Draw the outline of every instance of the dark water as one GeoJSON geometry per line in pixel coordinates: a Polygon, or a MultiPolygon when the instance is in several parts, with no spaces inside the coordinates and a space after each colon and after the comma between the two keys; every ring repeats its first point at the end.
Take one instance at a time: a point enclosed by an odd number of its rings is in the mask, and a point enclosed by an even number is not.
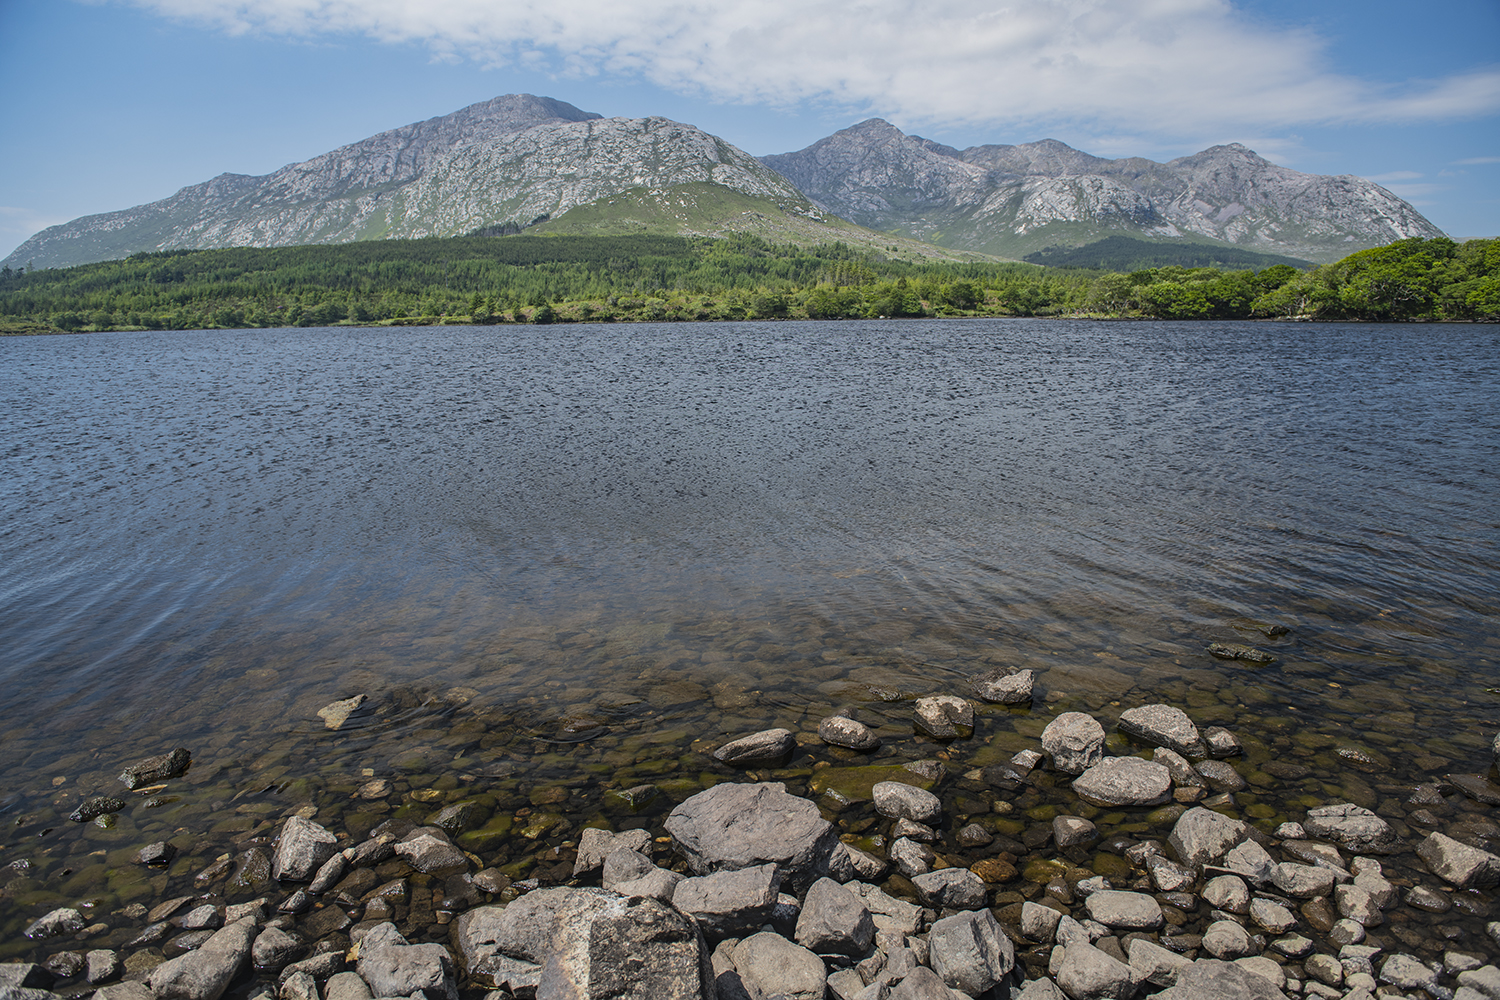
{"type": "MultiPolygon", "coordinates": [[[[886,740],[880,761],[942,751],[912,734],[909,704],[870,693],[962,693],[965,677],[998,664],[1040,669],[1035,710],[985,709],[975,738],[943,749],[957,765],[990,763],[1028,745],[1057,710],[1089,710],[1108,722],[1133,704],[1166,699],[1248,741],[1247,764],[1293,752],[1326,766],[1312,785],[1263,793],[1264,818],[1288,818],[1298,795],[1350,793],[1330,754],[1354,745],[1378,764],[1360,780],[1378,802],[1386,784],[1490,767],[1488,742],[1499,728],[1500,598],[1500,328],[1443,326],[909,321],[109,334],[0,340],[0,806],[4,856],[33,866],[0,897],[0,940],[50,907],[87,898],[100,916],[165,888],[125,862],[161,830],[184,838],[177,880],[302,804],[336,827],[487,789],[495,816],[548,807],[574,825],[612,812],[609,790],[657,779],[662,813],[714,771],[702,750],[729,736],[781,724],[813,743],[788,776],[829,757],[808,735],[830,710],[855,704],[886,740]],[[121,764],[180,745],[193,749],[192,793],[148,811],[135,800],[111,830],[63,818],[86,795],[117,792],[121,764]],[[1270,668],[1213,660],[1210,641],[1254,642],[1281,658],[1270,668]],[[317,708],[358,692],[372,699],[340,732],[324,729],[317,708]],[[390,802],[350,806],[351,790],[374,775],[398,780],[390,802]],[[1292,630],[1274,641],[1254,628],[1272,622],[1292,630]]],[[[486,848],[525,871],[566,829],[493,839],[486,848]]]]}

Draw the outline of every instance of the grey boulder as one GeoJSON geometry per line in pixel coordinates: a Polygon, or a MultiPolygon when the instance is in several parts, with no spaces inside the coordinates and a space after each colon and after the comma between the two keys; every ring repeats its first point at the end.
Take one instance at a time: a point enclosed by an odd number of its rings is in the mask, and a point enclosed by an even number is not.
{"type": "Polygon", "coordinates": [[[1471,847],[1445,835],[1433,832],[1417,846],[1417,854],[1435,874],[1457,887],[1464,889],[1492,887],[1500,883],[1500,857],[1477,848],[1471,847]]]}
{"type": "Polygon", "coordinates": [[[1147,930],[1161,927],[1164,919],[1162,908],[1156,899],[1144,893],[1118,890],[1100,890],[1089,895],[1084,904],[1091,918],[1108,927],[1129,930],[1147,930]]]}
{"type": "Polygon", "coordinates": [[[870,912],[858,895],[831,879],[823,878],[814,883],[807,893],[796,921],[795,938],[797,944],[817,954],[837,954],[859,959],[869,952],[875,933],[875,926],[870,912]]]}
{"type": "Polygon", "coordinates": [[[1250,837],[1249,829],[1242,821],[1225,816],[1202,807],[1195,807],[1180,816],[1167,840],[1181,863],[1197,868],[1221,860],[1232,849],[1250,837]]]}
{"type": "Polygon", "coordinates": [[[1115,757],[1105,759],[1084,771],[1073,783],[1073,790],[1087,802],[1100,806],[1142,806],[1163,804],[1171,799],[1172,782],[1169,770],[1161,764],[1135,757],[1115,757]]]}
{"type": "Polygon", "coordinates": [[[676,848],[697,875],[775,863],[785,881],[799,891],[823,876],[852,875],[847,854],[842,851],[837,828],[822,817],[815,803],[787,793],[782,783],[768,782],[755,784],[723,783],[691,797],[672,810],[664,824],[676,848]]]}
{"type": "Polygon", "coordinates": [[[940,820],[942,808],[940,799],[930,792],[907,783],[892,781],[884,781],[873,784],[872,793],[875,809],[880,815],[897,819],[907,819],[930,826],[940,820]]]}
{"type": "Polygon", "coordinates": [[[1015,966],[1014,946],[989,910],[983,909],[952,915],[933,922],[928,935],[929,963],[945,984],[970,996],[977,996],[1000,983],[1015,966]]]}
{"type": "Polygon", "coordinates": [[[1286,994],[1267,978],[1235,963],[1209,959],[1201,959],[1191,963],[1178,974],[1176,985],[1156,995],[1155,1000],[1287,1000],[1286,994]]]}
{"type": "Polygon", "coordinates": [[[1346,802],[1310,809],[1302,826],[1310,836],[1329,840],[1349,851],[1362,854],[1391,854],[1400,848],[1401,842],[1394,829],[1383,819],[1370,810],[1346,802]]]}
{"type": "Polygon", "coordinates": [[[218,930],[196,950],[165,961],[151,970],[147,980],[156,1000],[217,1000],[250,957],[256,932],[254,918],[245,918],[218,930]]]}
{"type": "Polygon", "coordinates": [[[415,869],[426,874],[442,877],[463,872],[468,866],[468,857],[450,841],[445,832],[436,827],[421,827],[413,830],[395,844],[395,853],[415,869]]]}
{"type": "Polygon", "coordinates": [[[1081,774],[1102,760],[1105,734],[1101,725],[1089,715],[1077,712],[1067,712],[1060,715],[1045,727],[1041,739],[1043,748],[1052,760],[1054,768],[1067,774],[1081,774]]]}
{"type": "Polygon", "coordinates": [[[307,881],[313,878],[323,864],[331,858],[337,849],[337,841],[334,835],[319,824],[298,816],[291,816],[284,822],[272,864],[271,877],[278,880],[293,881],[307,881]]]}
{"type": "Polygon", "coordinates": [[[146,758],[126,767],[118,779],[132,790],[147,785],[175,778],[185,773],[191,765],[191,753],[185,748],[178,748],[169,753],[146,758]]]}
{"type": "Polygon", "coordinates": [[[826,985],[826,974],[823,962],[816,954],[773,933],[761,932],[743,940],[734,948],[733,958],[735,969],[750,996],[762,1000],[824,1000],[826,985]]]}
{"type": "Polygon", "coordinates": [[[1127,1000],[1135,994],[1137,984],[1134,973],[1130,966],[1088,943],[1085,939],[1067,945],[1055,973],[1056,984],[1073,1000],[1127,1000]]]}
{"type": "Polygon", "coordinates": [[[553,934],[536,993],[537,1000],[699,1000],[714,996],[714,978],[703,936],[692,919],[670,905],[649,897],[597,899],[575,894],[557,911],[553,934]]]}
{"type": "Polygon", "coordinates": [[[388,922],[379,924],[367,932],[360,944],[357,971],[369,986],[374,995],[382,997],[410,997],[418,993],[430,1000],[457,1000],[458,996],[452,960],[446,948],[436,943],[411,944],[388,922]]]}
{"type": "Polygon", "coordinates": [[[603,865],[606,858],[616,850],[625,849],[644,853],[650,847],[651,837],[648,830],[638,829],[617,833],[603,829],[589,827],[582,831],[573,872],[575,877],[598,871],[603,865]]]}
{"type": "Polygon", "coordinates": [[[984,881],[972,871],[962,868],[945,868],[914,876],[911,880],[923,904],[938,909],[974,910],[983,907],[986,902],[986,890],[984,881]]]}
{"type": "Polygon", "coordinates": [[[732,937],[738,938],[757,931],[770,920],[778,901],[780,878],[774,863],[685,879],[677,884],[671,899],[673,905],[696,920],[710,942],[732,937]]]}

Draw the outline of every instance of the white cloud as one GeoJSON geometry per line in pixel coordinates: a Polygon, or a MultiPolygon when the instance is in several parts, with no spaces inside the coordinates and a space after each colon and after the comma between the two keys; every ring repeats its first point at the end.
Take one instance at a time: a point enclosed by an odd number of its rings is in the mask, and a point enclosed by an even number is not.
{"type": "Polygon", "coordinates": [[[941,5],[899,0],[465,0],[129,0],[148,10],[230,31],[296,36],[353,33],[384,41],[423,43],[441,58],[463,57],[487,64],[541,62],[566,75],[634,75],[673,90],[730,101],[778,105],[814,99],[858,113],[879,113],[909,126],[1088,124],[1101,131],[1182,134],[1328,122],[1427,121],[1500,112],[1500,69],[1400,85],[1339,75],[1326,69],[1322,40],[1310,33],[1250,21],[1225,0],[953,0],[941,5]]]}

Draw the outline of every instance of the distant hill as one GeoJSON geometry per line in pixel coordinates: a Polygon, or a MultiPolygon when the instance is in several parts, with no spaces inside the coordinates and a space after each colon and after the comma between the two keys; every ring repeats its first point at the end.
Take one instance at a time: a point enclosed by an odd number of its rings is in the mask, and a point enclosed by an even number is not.
{"type": "Polygon", "coordinates": [[[807,244],[840,240],[872,246],[897,244],[913,255],[963,256],[862,230],[816,208],[786,179],[732,144],[688,125],[661,118],[607,118],[543,96],[507,95],[437,118],[391,130],[263,176],[225,174],[154,203],[75,220],[37,233],[1,263],[8,266],[63,267],[161,250],[283,246],[517,231],[545,218],[544,231],[578,231],[569,210],[590,205],[592,217],[614,214],[617,230],[710,236],[749,230],[772,239],[807,244]],[[623,195],[643,207],[632,220],[606,210],[623,195]],[[698,204],[688,221],[675,209],[684,197],[698,204]]]}
{"type": "Polygon", "coordinates": [[[1052,139],[1020,145],[983,145],[960,150],[904,133],[884,120],[872,119],[829,136],[800,151],[763,157],[762,161],[787,176],[814,204],[862,225],[946,246],[1017,258],[1052,247],[1078,247],[1117,234],[1148,238],[1219,242],[1231,247],[1322,262],[1339,259],[1351,252],[1409,237],[1433,238],[1444,235],[1409,204],[1375,183],[1352,176],[1313,176],[1274,165],[1240,144],[1219,146],[1163,164],[1141,158],[1113,160],[1095,157],[1052,139]]]}
{"type": "Polygon", "coordinates": [[[1024,260],[1031,263],[1055,267],[1066,267],[1128,272],[1157,267],[1171,266],[1258,270],[1277,265],[1286,265],[1302,269],[1313,267],[1312,262],[1296,258],[1255,252],[1217,243],[1156,240],[1150,241],[1119,234],[1078,247],[1050,247],[1027,255],[1024,260]]]}

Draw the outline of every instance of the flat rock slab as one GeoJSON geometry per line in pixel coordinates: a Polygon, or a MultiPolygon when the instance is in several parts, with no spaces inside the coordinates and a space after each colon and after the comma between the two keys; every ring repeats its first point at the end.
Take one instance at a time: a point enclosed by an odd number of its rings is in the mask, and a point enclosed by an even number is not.
{"type": "Polygon", "coordinates": [[[777,766],[788,761],[796,749],[796,742],[792,733],[785,729],[777,728],[762,731],[727,743],[715,750],[712,756],[721,762],[736,767],[777,766]]]}
{"type": "Polygon", "coordinates": [[[775,781],[755,784],[725,783],[692,796],[672,810],[664,824],[676,848],[697,875],[774,863],[781,867],[783,878],[796,887],[805,887],[825,875],[836,875],[836,861],[848,865],[848,856],[839,849],[838,829],[822,818],[816,804],[786,792],[784,785],[775,781]]]}
{"type": "Polygon", "coordinates": [[[1045,727],[1041,739],[1043,748],[1052,760],[1054,768],[1067,774],[1081,774],[1102,760],[1105,734],[1101,725],[1088,714],[1076,712],[1067,712],[1060,715],[1045,727]]]}
{"type": "Polygon", "coordinates": [[[1135,806],[1158,805],[1170,801],[1172,786],[1170,771],[1165,765],[1135,757],[1116,757],[1105,759],[1084,771],[1073,783],[1072,788],[1084,800],[1099,806],[1135,806]]]}
{"type": "Polygon", "coordinates": [[[1401,847],[1401,840],[1387,822],[1370,810],[1350,803],[1338,803],[1309,810],[1302,826],[1310,836],[1326,839],[1352,852],[1360,854],[1392,854],[1401,847]]]}
{"type": "Polygon", "coordinates": [[[1153,704],[1130,709],[1121,714],[1118,725],[1119,730],[1131,737],[1154,746],[1166,747],[1187,758],[1202,758],[1207,756],[1207,748],[1197,727],[1182,710],[1163,704],[1153,704]]]}

